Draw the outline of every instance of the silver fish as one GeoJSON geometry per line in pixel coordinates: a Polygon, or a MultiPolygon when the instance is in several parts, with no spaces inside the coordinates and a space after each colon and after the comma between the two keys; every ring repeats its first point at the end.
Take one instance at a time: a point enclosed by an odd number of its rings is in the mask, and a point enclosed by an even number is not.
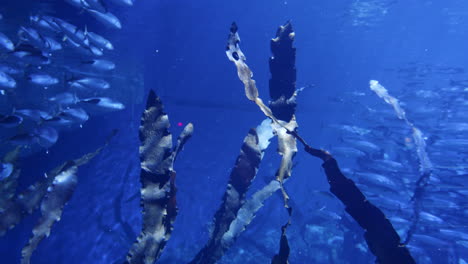
{"type": "Polygon", "coordinates": [[[134,2],[133,0],[110,0],[113,2],[119,5],[126,6],[133,6],[134,2]]]}
{"type": "Polygon", "coordinates": [[[332,154],[337,154],[335,155],[340,156],[352,158],[362,157],[366,155],[364,152],[355,148],[347,147],[334,147],[332,150],[332,154]]]}
{"type": "Polygon", "coordinates": [[[39,144],[40,145],[45,148],[49,148],[50,147],[56,143],[58,139],[58,134],[57,130],[51,127],[45,126],[44,126],[36,128],[33,132],[33,133],[37,139],[39,144]]]}
{"type": "Polygon", "coordinates": [[[70,108],[68,109],[62,110],[59,114],[60,117],[64,119],[68,120],[72,122],[77,122],[82,123],[86,122],[89,118],[89,116],[86,112],[86,111],[81,108],[70,108]]]}
{"type": "Polygon", "coordinates": [[[51,118],[43,120],[42,123],[43,124],[45,124],[49,126],[60,127],[67,126],[73,123],[70,120],[66,119],[63,118],[59,116],[56,116],[51,118]]]}
{"type": "Polygon", "coordinates": [[[80,88],[99,89],[106,89],[110,88],[110,84],[106,81],[98,78],[86,77],[69,81],[70,87],[76,88],[80,88]]]}
{"type": "Polygon", "coordinates": [[[91,59],[93,60],[89,60],[83,61],[81,62],[82,66],[85,66],[85,68],[90,68],[101,71],[110,71],[114,69],[115,69],[115,65],[112,61],[97,59],[91,59]]]}
{"type": "Polygon", "coordinates": [[[11,89],[16,87],[16,82],[12,77],[5,73],[1,71],[0,72],[0,87],[4,88],[8,88],[11,89]]]}
{"type": "Polygon", "coordinates": [[[31,45],[23,43],[17,46],[12,54],[26,63],[36,65],[41,65],[50,64],[50,59],[40,50],[36,48],[31,45]]]}
{"type": "Polygon", "coordinates": [[[49,101],[58,103],[59,104],[63,106],[75,104],[80,101],[79,100],[76,95],[68,92],[64,92],[56,95],[53,97],[49,98],[49,101]]]}
{"type": "Polygon", "coordinates": [[[14,45],[12,41],[4,34],[0,32],[0,49],[3,49],[9,51],[13,51],[14,49],[14,45]]]}
{"type": "Polygon", "coordinates": [[[5,179],[9,177],[12,174],[13,170],[13,165],[10,163],[0,163],[0,181],[5,179]]]}
{"type": "Polygon", "coordinates": [[[43,38],[39,33],[38,31],[32,28],[22,27],[21,26],[18,32],[18,34],[21,40],[26,41],[30,43],[34,46],[42,50],[43,50],[47,49],[47,45],[43,38]]]}
{"type": "Polygon", "coordinates": [[[25,72],[21,69],[17,68],[4,64],[0,64],[0,72],[3,72],[10,75],[19,75],[24,73],[25,72]]]}
{"type": "Polygon", "coordinates": [[[82,0],[64,0],[68,3],[73,6],[77,8],[84,8],[86,7],[82,0]]]}
{"type": "Polygon", "coordinates": [[[91,43],[98,47],[105,49],[111,50],[115,49],[114,48],[111,42],[103,37],[93,32],[88,32],[88,35],[87,35],[91,43]]]}
{"type": "Polygon", "coordinates": [[[52,38],[49,37],[45,37],[43,38],[45,42],[47,47],[46,49],[49,51],[55,51],[60,50],[62,49],[62,45],[59,42],[52,38]]]}
{"type": "Polygon", "coordinates": [[[119,19],[116,16],[109,12],[103,13],[100,12],[95,10],[90,9],[86,9],[94,18],[103,24],[112,28],[121,29],[121,23],[119,19]]]}
{"type": "Polygon", "coordinates": [[[61,31],[60,27],[53,21],[51,17],[45,16],[30,16],[30,20],[32,24],[43,32],[51,34],[55,34],[61,31]]]}
{"type": "Polygon", "coordinates": [[[82,0],[83,3],[86,8],[92,9],[103,13],[107,12],[107,8],[105,4],[102,0],[82,0]]]}
{"type": "Polygon", "coordinates": [[[15,127],[19,125],[23,122],[23,118],[21,116],[13,115],[4,116],[0,115],[0,127],[10,128],[15,127]]]}
{"type": "Polygon", "coordinates": [[[90,97],[92,98],[81,99],[80,102],[83,103],[97,106],[108,109],[121,110],[125,108],[125,106],[121,103],[106,97],[90,97]]]}
{"type": "Polygon", "coordinates": [[[14,113],[19,114],[32,120],[36,122],[39,122],[45,119],[48,119],[53,117],[48,113],[44,111],[40,110],[32,109],[18,109],[14,111],[16,112],[14,113]]]}
{"type": "Polygon", "coordinates": [[[79,29],[76,26],[65,21],[57,18],[53,19],[62,30],[66,37],[71,39],[74,42],[80,45],[89,46],[89,41],[87,36],[87,32],[85,32],[79,29]]]}
{"type": "Polygon", "coordinates": [[[30,74],[28,78],[29,81],[34,84],[43,86],[47,86],[54,85],[59,83],[59,81],[58,79],[47,74],[30,74]]]}

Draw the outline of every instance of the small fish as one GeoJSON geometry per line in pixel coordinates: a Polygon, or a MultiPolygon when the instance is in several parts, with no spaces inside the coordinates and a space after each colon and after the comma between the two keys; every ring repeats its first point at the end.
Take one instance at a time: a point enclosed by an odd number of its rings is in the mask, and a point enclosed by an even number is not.
{"type": "Polygon", "coordinates": [[[52,17],[44,16],[30,16],[30,22],[37,28],[44,32],[51,34],[55,34],[61,32],[61,30],[59,26],[52,20],[52,17]]]}
{"type": "Polygon", "coordinates": [[[14,111],[16,112],[14,113],[19,114],[32,120],[36,122],[39,122],[45,119],[48,119],[53,117],[48,113],[44,111],[33,109],[18,109],[14,111]]]}
{"type": "Polygon", "coordinates": [[[69,120],[63,118],[59,116],[54,116],[56,117],[50,117],[52,118],[42,120],[41,124],[45,124],[49,126],[60,127],[67,126],[71,124],[72,122],[69,120]]]}
{"type": "Polygon", "coordinates": [[[116,16],[109,12],[103,13],[100,12],[95,10],[90,9],[86,9],[86,11],[90,14],[97,20],[103,24],[112,28],[121,29],[121,23],[119,19],[116,16]]]}
{"type": "Polygon", "coordinates": [[[21,116],[13,115],[4,116],[0,115],[0,127],[10,128],[15,127],[19,125],[23,122],[23,118],[21,116]]]}
{"type": "Polygon", "coordinates": [[[0,32],[0,49],[3,49],[9,51],[13,51],[14,49],[14,45],[12,41],[4,34],[0,32]]]}
{"type": "Polygon", "coordinates": [[[86,111],[81,108],[70,108],[61,111],[58,116],[64,119],[68,120],[72,122],[77,122],[82,123],[86,122],[89,118],[89,116],[86,112],[86,111]]]}
{"type": "Polygon", "coordinates": [[[4,64],[0,64],[0,72],[3,72],[10,75],[19,75],[24,73],[25,72],[21,69],[17,68],[4,64]]]}
{"type": "Polygon", "coordinates": [[[49,98],[49,101],[58,103],[58,104],[63,106],[75,104],[80,101],[79,100],[78,97],[74,94],[68,92],[64,92],[56,95],[53,97],[49,98]]]}
{"type": "Polygon", "coordinates": [[[110,0],[113,2],[119,5],[126,6],[133,6],[134,2],[133,0],[110,0]]]}
{"type": "Polygon", "coordinates": [[[23,44],[21,44],[17,46],[12,54],[16,57],[20,59],[29,64],[37,65],[41,65],[50,64],[50,60],[47,56],[46,57],[42,51],[36,48],[31,45],[22,43],[23,44]]]}
{"type": "Polygon", "coordinates": [[[79,9],[85,8],[85,4],[84,4],[83,0],[64,0],[68,3],[73,6],[77,8],[81,8],[79,9]]]}
{"type": "Polygon", "coordinates": [[[32,83],[38,85],[45,86],[49,86],[54,85],[59,83],[59,81],[58,79],[47,74],[30,74],[27,79],[32,83]]]}
{"type": "Polygon", "coordinates": [[[75,88],[80,88],[99,89],[106,89],[110,88],[110,84],[106,81],[98,78],[86,77],[82,78],[69,81],[70,87],[75,88]]]}
{"type": "Polygon", "coordinates": [[[18,30],[18,35],[22,41],[26,41],[30,43],[37,48],[42,50],[47,49],[47,45],[43,38],[39,33],[38,31],[32,28],[22,27],[21,26],[19,32],[18,30]]]}
{"type": "Polygon", "coordinates": [[[91,98],[81,99],[80,102],[101,107],[103,108],[110,109],[121,110],[125,108],[125,106],[121,103],[116,101],[109,98],[103,97],[93,97],[91,98]]]}
{"type": "Polygon", "coordinates": [[[85,56],[89,57],[98,56],[102,56],[103,54],[102,50],[99,49],[93,46],[84,46],[77,43],[72,40],[73,39],[68,38],[66,39],[65,40],[65,44],[70,47],[74,49],[79,53],[85,56]]]}
{"type": "MultiPolygon", "coordinates": [[[[114,69],[115,69],[115,65],[112,61],[97,59],[94,59],[90,60],[82,61],[81,64],[86,67],[87,67],[101,71],[110,71],[114,69]]],[[[1,67],[0,69],[1,71],[1,67]]]]}
{"type": "Polygon", "coordinates": [[[398,187],[396,183],[388,178],[382,175],[374,173],[360,172],[356,172],[355,174],[360,177],[359,178],[359,182],[366,183],[372,183],[382,185],[384,185],[391,188],[391,189],[395,189],[398,187]]]}
{"type": "Polygon", "coordinates": [[[82,1],[84,4],[85,8],[87,8],[95,10],[99,12],[105,13],[107,12],[107,8],[105,4],[102,0],[82,0],[82,1]]]}
{"type": "Polygon", "coordinates": [[[366,154],[362,151],[355,148],[347,147],[336,147],[332,149],[332,153],[337,155],[352,158],[356,158],[365,156],[366,154]]]}
{"type": "Polygon", "coordinates": [[[0,87],[4,88],[8,88],[11,89],[16,87],[16,81],[10,76],[2,71],[0,71],[0,87]]]}
{"type": "Polygon", "coordinates": [[[89,46],[89,41],[87,36],[87,32],[79,29],[74,25],[57,18],[54,18],[54,22],[58,25],[66,36],[66,37],[70,39],[78,45],[89,46]]]}
{"type": "Polygon", "coordinates": [[[92,32],[88,32],[88,35],[87,35],[91,43],[100,48],[111,50],[115,49],[114,48],[111,42],[103,37],[97,34],[92,32]]]}
{"type": "Polygon", "coordinates": [[[34,136],[37,138],[38,144],[45,148],[49,148],[50,147],[56,143],[58,139],[58,134],[57,130],[51,127],[45,126],[44,126],[36,128],[33,132],[34,136]]]}
{"type": "Polygon", "coordinates": [[[57,51],[62,49],[62,45],[59,42],[52,38],[49,37],[45,37],[43,38],[46,44],[47,50],[50,51],[57,51]]]}
{"type": "Polygon", "coordinates": [[[10,163],[0,163],[0,181],[1,181],[7,178],[12,174],[13,170],[13,165],[10,163]]]}
{"type": "Polygon", "coordinates": [[[434,223],[441,224],[443,224],[445,221],[438,217],[430,213],[426,212],[421,212],[420,215],[421,219],[434,223]]]}
{"type": "Polygon", "coordinates": [[[37,142],[37,138],[31,133],[24,133],[22,134],[18,134],[8,139],[9,142],[15,145],[22,146],[26,146],[35,144],[37,142]]]}

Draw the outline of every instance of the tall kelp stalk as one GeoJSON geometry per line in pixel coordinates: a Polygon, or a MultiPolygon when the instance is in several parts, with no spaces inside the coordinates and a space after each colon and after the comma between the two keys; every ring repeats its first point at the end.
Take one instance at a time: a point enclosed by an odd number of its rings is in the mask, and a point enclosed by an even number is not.
{"type": "Polygon", "coordinates": [[[425,190],[425,189],[429,183],[433,168],[432,164],[426,151],[426,144],[422,132],[413,123],[409,121],[404,110],[400,105],[399,100],[389,94],[386,88],[382,86],[377,80],[370,80],[370,89],[373,91],[388,104],[392,106],[398,118],[404,121],[409,128],[411,128],[413,140],[416,146],[416,152],[419,162],[419,168],[420,176],[416,182],[415,187],[411,201],[413,204],[413,213],[412,220],[403,244],[408,244],[416,231],[420,218],[420,213],[422,209],[422,202],[425,190]]]}
{"type": "Polygon", "coordinates": [[[13,207],[14,216],[19,217],[18,220],[24,217],[24,213],[18,215],[15,211],[23,209],[30,213],[34,210],[41,199],[42,199],[40,207],[41,215],[36,225],[33,229],[33,234],[28,243],[22,250],[22,255],[21,264],[28,264],[34,251],[42,240],[50,235],[52,225],[60,220],[65,204],[69,201],[75,189],[78,182],[77,173],[79,167],[87,163],[102,151],[102,149],[108,145],[109,141],[115,133],[115,131],[108,139],[104,146],[100,147],[96,151],[87,154],[78,159],[74,160],[68,161],[53,170],[52,174],[48,176],[45,180],[28,188],[28,192],[18,195],[17,200],[17,205],[13,207]]]}
{"type": "MultiPolygon", "coordinates": [[[[298,127],[295,121],[296,99],[296,69],[295,65],[296,57],[296,50],[293,45],[295,33],[290,22],[288,22],[284,25],[279,27],[277,31],[276,38],[272,39],[270,45],[272,53],[269,62],[271,77],[269,83],[270,101],[269,106],[274,116],[281,122],[283,122],[288,129],[294,130],[298,127]]],[[[276,130],[278,135],[279,145],[279,153],[283,156],[281,170],[283,163],[288,162],[286,170],[287,172],[286,177],[290,176],[292,168],[292,160],[297,150],[295,138],[285,130],[278,127],[276,130]]],[[[285,200],[285,205],[289,215],[289,220],[282,228],[279,253],[273,257],[272,263],[277,264],[288,263],[290,250],[286,234],[287,227],[290,225],[290,221],[292,210],[285,200]]],[[[282,185],[284,181],[284,175],[283,178],[276,177],[282,185]]],[[[288,197],[283,186],[284,197],[288,197]]],[[[276,176],[280,176],[280,171],[278,171],[276,176]]]]}
{"type": "Polygon", "coordinates": [[[168,116],[164,111],[162,102],[153,91],[150,91],[147,101],[146,109],[143,113],[139,133],[141,145],[139,150],[140,154],[140,164],[141,168],[140,179],[142,185],[141,190],[141,201],[143,222],[141,231],[135,242],[128,253],[126,263],[138,264],[145,263],[153,263],[158,260],[165,246],[171,235],[173,228],[173,223],[177,214],[175,178],[176,174],[173,168],[173,164],[178,154],[193,132],[193,125],[190,123],[185,127],[178,139],[176,147],[172,149],[172,136],[168,130],[170,126],[168,116]]]}

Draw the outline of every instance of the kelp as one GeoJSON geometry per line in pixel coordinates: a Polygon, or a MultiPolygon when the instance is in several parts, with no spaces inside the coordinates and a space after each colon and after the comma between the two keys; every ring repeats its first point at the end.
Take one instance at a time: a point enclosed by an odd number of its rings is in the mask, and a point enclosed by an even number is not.
{"type": "MultiPolygon", "coordinates": [[[[32,231],[33,234],[26,246],[22,250],[22,255],[21,264],[29,264],[32,254],[42,240],[50,235],[52,225],[56,222],[60,221],[64,206],[70,199],[73,194],[78,182],[77,172],[79,167],[87,163],[103,150],[102,149],[108,145],[109,141],[115,133],[115,131],[108,139],[104,146],[100,147],[96,151],[87,154],[78,159],[69,161],[66,162],[54,170],[53,176],[49,177],[46,182],[52,181],[50,186],[47,187],[45,196],[41,203],[40,207],[41,215],[32,231]]],[[[34,209],[32,206],[37,200],[40,195],[32,195],[32,200],[24,200],[31,210],[34,209]]],[[[43,186],[45,186],[44,182],[38,185],[40,188],[35,191],[42,191],[43,186]]]]}
{"type": "Polygon", "coordinates": [[[168,130],[170,126],[168,116],[164,112],[163,105],[159,97],[152,91],[150,91],[147,101],[146,109],[143,113],[139,130],[139,136],[141,144],[139,149],[141,170],[140,174],[141,188],[141,201],[143,222],[141,231],[136,241],[128,252],[126,263],[153,263],[158,259],[171,235],[174,226],[172,226],[177,214],[176,195],[175,178],[176,174],[173,168],[173,163],[183,146],[191,136],[193,132],[193,126],[191,123],[186,126],[178,139],[176,147],[172,149],[172,136],[168,130]]]}
{"type": "Polygon", "coordinates": [[[284,25],[279,27],[276,34],[276,37],[270,41],[270,46],[272,55],[269,60],[269,65],[271,76],[269,83],[269,89],[270,99],[269,106],[273,114],[277,119],[289,122],[294,116],[296,108],[296,69],[295,64],[296,54],[296,50],[293,44],[295,35],[291,23],[289,21],[284,25]]]}
{"type": "MultiPolygon", "coordinates": [[[[9,230],[13,228],[24,219],[23,218],[31,214],[39,207],[40,203],[48,191],[48,189],[53,183],[57,175],[61,173],[68,162],[65,162],[44,175],[45,177],[31,185],[24,190],[5,202],[2,206],[0,212],[0,236],[4,235],[9,230]]],[[[95,151],[96,152],[89,153],[73,161],[79,166],[83,165],[90,161],[95,156],[107,145],[110,139],[116,132],[115,130],[112,135],[107,140],[106,144],[95,151]]]]}
{"type": "Polygon", "coordinates": [[[239,211],[245,202],[245,195],[256,175],[262,159],[264,151],[268,146],[270,140],[273,136],[268,119],[255,129],[251,129],[243,142],[241,149],[231,173],[226,191],[223,197],[221,206],[215,214],[213,223],[214,229],[212,232],[209,240],[190,263],[201,263],[205,264],[214,263],[220,259],[228,248],[233,244],[237,236],[229,236],[229,231],[233,222],[240,213],[239,211]]]}
{"type": "Polygon", "coordinates": [[[432,164],[426,151],[426,144],[422,132],[411,122],[407,119],[405,111],[400,105],[398,99],[397,99],[389,94],[387,89],[384,87],[376,80],[370,80],[370,89],[373,91],[388,104],[392,106],[398,118],[404,121],[408,127],[412,129],[412,135],[416,148],[416,152],[419,162],[419,168],[420,176],[416,182],[411,201],[413,204],[413,213],[412,220],[403,244],[408,244],[417,228],[420,218],[420,214],[422,205],[422,201],[426,187],[429,183],[433,168],[432,164]]]}
{"type": "Polygon", "coordinates": [[[280,244],[280,248],[278,254],[276,254],[273,258],[271,263],[274,264],[285,264],[289,263],[288,260],[290,252],[290,249],[288,241],[286,234],[286,230],[288,226],[290,223],[289,222],[281,228],[282,232],[281,233],[280,244]]]}
{"type": "MultiPolygon", "coordinates": [[[[17,161],[21,149],[22,148],[18,147],[13,150],[7,153],[1,162],[5,164],[9,164],[14,168],[9,176],[1,180],[0,181],[0,215],[5,209],[14,197],[16,193],[18,184],[18,179],[20,174],[20,170],[18,167],[17,161]]],[[[0,230],[0,236],[2,235],[1,228],[0,230]]]]}

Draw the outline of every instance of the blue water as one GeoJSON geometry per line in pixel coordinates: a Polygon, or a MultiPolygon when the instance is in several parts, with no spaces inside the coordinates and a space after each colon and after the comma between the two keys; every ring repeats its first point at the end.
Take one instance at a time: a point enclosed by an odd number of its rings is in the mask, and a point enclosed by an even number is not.
{"type": "MultiPolygon", "coordinates": [[[[207,241],[213,216],[219,206],[242,142],[249,129],[260,124],[265,118],[257,106],[246,98],[234,66],[226,57],[224,50],[231,23],[235,21],[239,28],[242,49],[253,72],[262,100],[268,101],[270,42],[280,25],[291,19],[295,33],[297,88],[305,87],[298,95],[297,118],[300,133],[312,146],[329,150],[338,161],[345,175],[357,182],[368,198],[386,214],[404,241],[413,213],[410,200],[420,174],[417,150],[408,125],[397,117],[391,106],[369,89],[369,80],[378,80],[399,102],[412,124],[422,131],[434,171],[421,201],[423,216],[408,247],[417,263],[468,263],[468,230],[466,225],[468,113],[467,109],[468,27],[468,5],[463,1],[394,1],[380,0],[306,1],[294,0],[228,1],[136,0],[132,7],[117,6],[110,1],[107,8],[121,20],[122,29],[113,29],[103,25],[86,13],[62,1],[28,0],[0,0],[0,31],[17,43],[19,26],[29,26],[29,15],[51,15],[103,36],[113,43],[114,50],[104,52],[103,58],[116,62],[116,69],[105,75],[112,87],[104,91],[84,91],[83,97],[108,97],[126,105],[124,110],[86,109],[90,117],[82,126],[59,127],[59,140],[48,149],[35,145],[25,146],[19,161],[21,171],[18,190],[22,190],[62,163],[92,151],[102,144],[114,128],[120,131],[93,161],[79,168],[78,184],[59,221],[33,254],[31,263],[122,263],[141,228],[141,212],[138,195],[139,189],[138,127],[148,91],[152,88],[161,98],[169,117],[174,139],[182,130],[182,125],[192,122],[196,130],[176,161],[178,214],[172,235],[158,263],[188,263],[207,241]],[[360,173],[375,173],[393,180],[398,186],[390,190],[360,178],[360,173]],[[122,219],[132,227],[135,236],[130,238],[116,219],[115,209],[120,206],[122,219]],[[355,144],[359,141],[372,142],[378,151],[365,151],[355,144]],[[381,160],[395,161],[402,166],[393,170],[378,165],[381,160]],[[367,132],[360,134],[350,130],[351,125],[367,132]]],[[[343,204],[326,191],[329,187],[319,160],[306,154],[300,146],[294,161],[293,175],[285,184],[294,209],[287,235],[291,246],[290,263],[374,263],[375,258],[368,249],[361,228],[345,213],[343,204]]],[[[268,199],[253,221],[218,263],[269,263],[279,249],[280,227],[288,220],[279,191],[268,199]]],[[[31,86],[19,75],[18,87],[0,96],[0,114],[9,115],[14,109],[29,108],[56,109],[47,99],[57,93],[67,91],[66,83],[46,89],[31,86]]],[[[40,214],[37,210],[0,239],[0,263],[19,263],[23,249],[40,214]]],[[[272,179],[279,163],[275,139],[266,153],[249,196],[272,179]]],[[[0,155],[4,155],[14,147],[6,139],[26,131],[30,124],[13,128],[0,128],[0,155]]],[[[65,49],[44,69],[51,69],[56,65],[74,65],[83,57],[65,49]]],[[[62,80],[75,77],[60,66],[49,72],[62,80]]]]}

